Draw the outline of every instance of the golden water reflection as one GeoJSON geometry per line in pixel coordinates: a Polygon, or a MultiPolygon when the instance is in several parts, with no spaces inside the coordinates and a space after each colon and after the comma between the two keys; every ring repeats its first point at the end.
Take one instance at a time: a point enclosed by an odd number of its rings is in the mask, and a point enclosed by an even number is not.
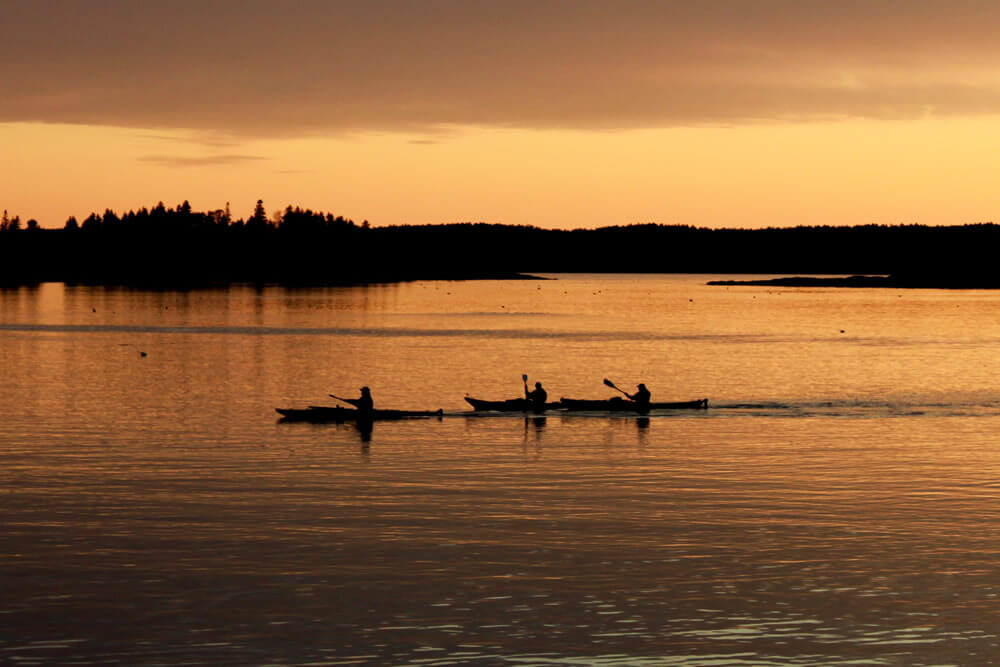
{"type": "Polygon", "coordinates": [[[996,655],[998,522],[1000,396],[993,386],[1000,342],[993,294],[718,290],[683,277],[584,277],[543,283],[419,284],[340,291],[245,290],[181,293],[138,293],[44,285],[33,291],[0,291],[0,492],[4,497],[0,662],[243,663],[247,662],[692,664],[987,663],[996,655]],[[604,415],[466,416],[465,392],[501,399],[520,392],[522,371],[557,394],[604,398],[603,376],[622,384],[644,381],[660,399],[710,397],[710,410],[618,417],[604,415]],[[331,401],[327,393],[350,392],[368,383],[383,407],[447,409],[444,418],[376,423],[366,436],[353,425],[278,424],[273,408],[331,401]]]}

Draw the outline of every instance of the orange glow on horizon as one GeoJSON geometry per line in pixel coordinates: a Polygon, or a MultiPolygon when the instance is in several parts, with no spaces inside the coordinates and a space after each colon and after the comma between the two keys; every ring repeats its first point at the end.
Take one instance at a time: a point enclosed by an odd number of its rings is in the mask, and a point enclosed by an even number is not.
{"type": "Polygon", "coordinates": [[[0,125],[0,137],[9,159],[0,164],[0,176],[5,184],[1,206],[24,220],[34,217],[45,227],[61,227],[70,214],[78,218],[110,208],[118,212],[189,200],[195,210],[212,210],[230,203],[234,217],[248,217],[258,197],[271,212],[290,204],[329,212],[376,225],[480,221],[557,228],[591,227],[649,222],[712,227],[885,224],[962,224],[994,220],[1000,201],[991,177],[1000,167],[1000,119],[984,116],[964,119],[896,121],[852,121],[613,131],[525,130],[458,127],[436,134],[374,133],[287,139],[248,139],[209,137],[188,132],[23,123],[0,125]]]}

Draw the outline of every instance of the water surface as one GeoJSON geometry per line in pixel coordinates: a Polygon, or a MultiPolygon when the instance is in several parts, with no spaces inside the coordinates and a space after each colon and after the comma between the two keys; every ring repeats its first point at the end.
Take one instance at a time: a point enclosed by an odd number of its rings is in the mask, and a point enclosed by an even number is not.
{"type": "Polygon", "coordinates": [[[551,281],[448,282],[315,290],[253,289],[163,292],[48,285],[0,291],[0,484],[4,507],[0,561],[0,662],[15,664],[745,664],[987,664],[997,655],[1000,450],[994,435],[1000,425],[1000,294],[980,292],[707,287],[706,276],[558,276],[551,281]],[[658,400],[711,399],[708,411],[655,413],[646,418],[601,415],[467,416],[463,395],[501,399],[521,392],[521,373],[544,383],[552,397],[610,398],[605,376],[628,389],[644,381],[658,400]],[[327,393],[355,395],[364,383],[382,407],[445,409],[445,418],[377,423],[367,439],[351,425],[280,424],[273,408],[335,403],[327,393]]]}

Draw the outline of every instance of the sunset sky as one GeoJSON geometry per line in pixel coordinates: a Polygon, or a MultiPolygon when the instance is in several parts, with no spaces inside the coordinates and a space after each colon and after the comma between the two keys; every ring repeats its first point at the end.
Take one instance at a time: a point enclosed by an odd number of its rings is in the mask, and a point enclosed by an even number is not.
{"type": "Polygon", "coordinates": [[[480,221],[570,228],[648,222],[717,227],[1000,222],[1000,3],[922,0],[573,2],[455,0],[451,2],[208,0],[0,0],[0,209],[59,228],[69,216],[189,201],[197,211],[231,206],[234,217],[248,217],[259,198],[270,211],[297,204],[380,225],[480,221]]]}

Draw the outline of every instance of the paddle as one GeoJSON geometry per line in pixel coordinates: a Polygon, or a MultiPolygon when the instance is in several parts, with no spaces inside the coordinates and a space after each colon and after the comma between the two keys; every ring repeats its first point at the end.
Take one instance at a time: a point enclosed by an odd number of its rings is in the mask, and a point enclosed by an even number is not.
{"type": "Polygon", "coordinates": [[[528,375],[526,374],[522,374],[522,380],[524,384],[525,396],[527,396],[528,390],[527,385],[528,375]]]}
{"type": "Polygon", "coordinates": [[[612,382],[610,380],[605,378],[603,382],[605,385],[618,391],[622,393],[627,397],[629,397],[628,393],[623,390],[619,388],[612,382]]]}

